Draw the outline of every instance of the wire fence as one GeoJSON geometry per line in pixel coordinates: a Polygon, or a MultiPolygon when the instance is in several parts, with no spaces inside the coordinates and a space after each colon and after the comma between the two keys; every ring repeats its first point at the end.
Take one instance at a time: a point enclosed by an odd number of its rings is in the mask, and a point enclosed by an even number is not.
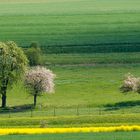
{"type": "Polygon", "coordinates": [[[55,107],[39,109],[35,109],[31,108],[26,110],[21,110],[16,109],[12,110],[0,110],[0,118],[4,118],[4,117],[8,118],[17,117],[38,117],[61,116],[72,116],[89,115],[101,115],[118,114],[127,114],[140,113],[140,109],[139,106],[135,107],[131,106],[127,107],[97,107],[99,108],[91,107],[82,107],[76,106],[78,107],[66,108],[61,108],[55,107]]]}

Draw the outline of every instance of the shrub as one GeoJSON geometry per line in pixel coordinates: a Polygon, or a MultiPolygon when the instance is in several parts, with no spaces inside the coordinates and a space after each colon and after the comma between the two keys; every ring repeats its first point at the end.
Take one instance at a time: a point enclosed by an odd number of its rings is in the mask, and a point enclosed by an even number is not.
{"type": "Polygon", "coordinates": [[[30,66],[34,66],[41,65],[43,64],[42,59],[42,51],[38,44],[39,43],[33,43],[30,45],[30,49],[29,47],[26,51],[25,49],[25,54],[26,54],[29,61],[30,66]]]}

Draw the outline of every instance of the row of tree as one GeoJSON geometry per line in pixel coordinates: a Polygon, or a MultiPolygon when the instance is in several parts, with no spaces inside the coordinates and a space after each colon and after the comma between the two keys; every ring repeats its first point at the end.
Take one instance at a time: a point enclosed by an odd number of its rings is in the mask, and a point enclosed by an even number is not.
{"type": "Polygon", "coordinates": [[[34,53],[31,54],[31,52],[40,52],[36,49],[38,48],[33,47],[32,50],[27,51],[25,55],[24,51],[19,47],[18,47],[16,43],[12,41],[8,41],[10,42],[0,42],[0,92],[2,99],[2,103],[1,107],[4,108],[6,107],[7,89],[15,82],[20,78],[25,81],[24,82],[25,86],[28,90],[34,97],[34,106],[36,106],[36,102],[37,96],[43,93],[46,93],[53,92],[54,86],[54,80],[55,76],[52,71],[49,70],[44,67],[37,66],[35,67],[30,68],[29,65],[29,61],[30,63],[30,65],[35,65],[39,63],[37,62],[31,62],[32,60],[34,61],[38,60],[38,56],[35,57],[34,53]],[[29,56],[31,55],[32,57],[29,56]]]}

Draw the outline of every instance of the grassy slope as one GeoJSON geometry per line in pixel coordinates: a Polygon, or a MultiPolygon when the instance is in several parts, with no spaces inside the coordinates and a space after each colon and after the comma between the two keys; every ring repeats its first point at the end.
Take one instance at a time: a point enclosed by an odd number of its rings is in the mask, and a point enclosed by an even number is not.
{"type": "Polygon", "coordinates": [[[74,134],[56,134],[40,135],[17,135],[1,136],[0,138],[3,140],[7,140],[12,139],[17,140],[19,139],[24,140],[28,140],[32,139],[37,140],[46,140],[46,138],[50,140],[66,140],[64,139],[70,140],[74,139],[79,140],[88,140],[86,139],[90,140],[94,140],[92,139],[97,140],[133,140],[131,139],[139,140],[140,138],[140,133],[138,132],[119,132],[115,133],[111,132],[113,133],[88,133],[80,134],[82,133],[74,134]]]}
{"type": "MultiPolygon", "coordinates": [[[[74,66],[62,67],[50,67],[54,72],[57,76],[56,83],[56,93],[51,95],[46,95],[42,97],[38,97],[38,104],[42,103],[45,106],[67,107],[78,106],[76,105],[83,106],[94,106],[92,107],[102,106],[108,104],[112,104],[120,102],[133,101],[137,100],[140,96],[137,94],[133,94],[131,93],[127,95],[123,95],[123,94],[119,92],[119,86],[120,86],[123,79],[124,74],[130,72],[139,76],[140,66],[138,65],[112,65],[110,66],[78,66],[72,67],[74,66]]],[[[15,85],[13,90],[9,90],[8,94],[8,98],[7,98],[9,107],[10,106],[28,104],[32,103],[33,97],[29,96],[25,92],[25,91],[20,83],[16,85],[15,85]],[[19,98],[14,98],[17,97],[19,98]]]]}
{"type": "Polygon", "coordinates": [[[31,1],[24,3],[19,2],[18,4],[16,0],[11,4],[6,2],[2,0],[0,7],[0,31],[1,40],[14,40],[20,44],[25,45],[29,44],[32,41],[37,41],[48,46],[53,46],[47,48],[47,52],[51,51],[56,52],[94,52],[98,51],[102,52],[109,51],[115,51],[117,47],[119,51],[136,51],[139,47],[140,24],[139,26],[140,17],[139,15],[140,9],[139,5],[140,3],[138,0],[127,0],[127,4],[125,0],[111,1],[113,0],[104,0],[100,1],[96,0],[69,0],[48,0],[38,3],[31,1]],[[127,49],[125,50],[125,46],[127,49]],[[101,45],[94,45],[99,44],[101,45]]]}
{"type": "MultiPolygon", "coordinates": [[[[139,104],[140,106],[139,98],[140,94],[130,93],[127,95],[120,93],[119,88],[121,84],[124,74],[130,72],[139,77],[140,65],[138,64],[111,64],[107,65],[83,66],[50,66],[49,68],[53,70],[57,74],[56,85],[56,93],[51,95],[45,95],[42,97],[38,97],[38,105],[43,104],[41,105],[48,108],[44,109],[43,107],[41,111],[39,105],[36,112],[32,112],[33,117],[31,119],[31,110],[27,108],[27,110],[21,110],[17,113],[10,113],[0,115],[0,127],[39,127],[41,120],[46,120],[47,124],[47,127],[56,127],[87,126],[107,126],[118,125],[139,124],[140,120],[139,112],[139,104]],[[59,117],[48,117],[54,115],[53,105],[56,106],[55,115],[59,117]],[[77,104],[79,107],[79,115],[88,115],[86,116],[77,116],[77,104]],[[106,111],[107,107],[118,107],[118,109],[107,110],[106,111]],[[88,108],[86,108],[90,106],[91,107],[100,107],[96,110],[88,108]],[[1,118],[5,118],[4,120],[1,118]]],[[[13,89],[8,91],[7,100],[8,106],[12,107],[16,105],[16,108],[22,107],[26,104],[31,104],[33,100],[33,97],[29,96],[26,92],[21,83],[15,84],[13,89]]]]}

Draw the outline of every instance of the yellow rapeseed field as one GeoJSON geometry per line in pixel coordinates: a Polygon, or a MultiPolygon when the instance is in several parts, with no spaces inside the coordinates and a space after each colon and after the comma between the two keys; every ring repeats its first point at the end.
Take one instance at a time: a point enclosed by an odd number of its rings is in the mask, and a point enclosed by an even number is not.
{"type": "Polygon", "coordinates": [[[58,133],[77,133],[82,132],[80,133],[96,132],[106,132],[123,131],[140,131],[140,126],[134,125],[132,126],[120,126],[104,127],[89,127],[73,128],[1,128],[0,131],[0,135],[17,134],[41,134],[58,133]]]}

